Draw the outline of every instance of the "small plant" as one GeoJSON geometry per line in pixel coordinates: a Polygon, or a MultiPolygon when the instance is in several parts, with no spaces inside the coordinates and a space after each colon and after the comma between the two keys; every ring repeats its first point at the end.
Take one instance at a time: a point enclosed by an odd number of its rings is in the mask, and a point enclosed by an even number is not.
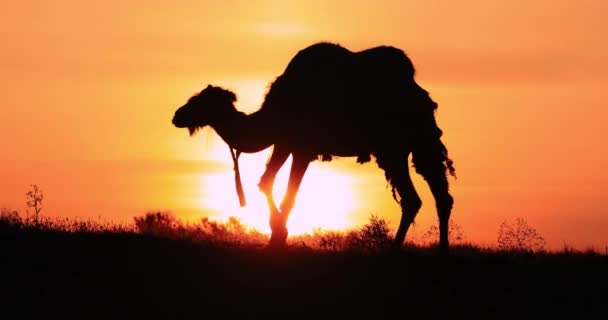
{"type": "Polygon", "coordinates": [[[231,216],[225,223],[223,222],[212,220],[207,217],[201,218],[199,226],[200,232],[204,235],[207,240],[215,242],[230,243],[235,243],[241,241],[246,232],[246,228],[237,217],[231,216]]]}
{"type": "Polygon", "coordinates": [[[187,223],[182,221],[169,212],[156,211],[149,212],[142,216],[134,218],[135,228],[139,233],[157,237],[161,237],[178,240],[186,240],[198,243],[210,243],[226,245],[257,245],[267,242],[267,236],[254,229],[250,230],[236,217],[232,216],[225,222],[218,221],[203,217],[198,223],[187,223]]]}
{"type": "Polygon", "coordinates": [[[569,255],[573,253],[575,253],[575,249],[564,241],[564,245],[563,252],[564,255],[569,255]]]}
{"type": "Polygon", "coordinates": [[[326,231],[314,230],[313,237],[317,239],[318,244],[318,248],[325,251],[331,251],[336,252],[344,249],[346,238],[345,234],[343,232],[335,231],[326,231]]]}
{"type": "Polygon", "coordinates": [[[42,208],[42,203],[44,196],[42,190],[36,185],[32,184],[30,190],[26,192],[26,203],[27,207],[34,209],[34,223],[37,228],[39,225],[39,215],[42,208]]]}
{"type": "Polygon", "coordinates": [[[6,208],[2,208],[0,211],[0,231],[5,230],[20,230],[23,226],[23,221],[19,215],[18,211],[6,208]]]}
{"type": "Polygon", "coordinates": [[[347,237],[348,248],[372,253],[387,250],[392,246],[392,239],[388,225],[386,221],[374,215],[369,218],[369,222],[357,231],[350,232],[347,237]]]}
{"type": "Polygon", "coordinates": [[[140,233],[150,235],[166,237],[171,237],[175,235],[175,231],[182,225],[171,213],[158,211],[159,212],[149,212],[142,217],[134,217],[136,228],[140,233]]]}
{"type": "MultiPolygon", "coordinates": [[[[499,249],[504,250],[524,252],[537,252],[545,250],[546,241],[534,228],[529,226],[527,222],[522,218],[517,218],[513,224],[510,223],[505,220],[500,227],[497,241],[499,249]]],[[[568,251],[566,247],[564,251],[568,251]]]]}

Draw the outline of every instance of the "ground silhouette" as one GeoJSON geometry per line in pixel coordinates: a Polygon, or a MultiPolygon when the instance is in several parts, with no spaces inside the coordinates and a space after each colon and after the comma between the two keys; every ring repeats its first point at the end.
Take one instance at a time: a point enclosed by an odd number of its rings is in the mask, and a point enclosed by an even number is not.
{"type": "Polygon", "coordinates": [[[298,52],[289,63],[283,73],[272,84],[260,109],[250,116],[235,110],[236,95],[229,90],[209,85],[175,112],[173,123],[177,127],[188,128],[191,135],[206,125],[213,127],[227,144],[238,152],[254,153],[274,145],[271,157],[259,183],[260,190],[266,195],[270,210],[271,244],[284,245],[288,234],[286,223],[295,202],[298,190],[310,162],[319,159],[330,161],[332,156],[356,157],[359,163],[368,162],[373,156],[392,187],[393,197],[401,204],[402,216],[395,237],[395,243],[401,245],[409,228],[422,204],[410,177],[408,161],[410,153],[417,172],[425,178],[435,199],[440,228],[439,245],[444,252],[448,250],[448,223],[454,199],[449,193],[447,175],[455,175],[447,149],[441,140],[442,133],[435,120],[437,105],[423,88],[416,83],[414,65],[402,50],[388,46],[380,46],[357,52],[353,52],[337,44],[322,42],[310,46],[298,52]],[[291,154],[293,160],[286,194],[278,209],[272,195],[273,184],[277,173],[291,154]]]}
{"type": "Polygon", "coordinates": [[[608,285],[608,257],[595,252],[529,253],[501,251],[454,245],[449,256],[436,255],[436,249],[408,247],[403,250],[375,251],[328,251],[294,245],[281,250],[264,246],[251,246],[215,239],[216,235],[199,231],[195,237],[182,237],[181,233],[164,232],[154,235],[144,228],[138,232],[128,228],[75,224],[66,229],[57,224],[28,225],[0,220],[0,315],[6,319],[333,319],[389,319],[396,315],[416,319],[501,319],[590,318],[605,311],[605,289],[608,285]]]}

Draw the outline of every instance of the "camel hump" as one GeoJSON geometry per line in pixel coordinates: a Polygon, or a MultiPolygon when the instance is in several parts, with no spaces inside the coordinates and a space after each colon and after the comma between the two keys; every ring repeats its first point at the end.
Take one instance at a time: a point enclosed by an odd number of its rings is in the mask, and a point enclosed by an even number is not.
{"type": "Polygon", "coordinates": [[[347,63],[353,53],[349,50],[337,44],[326,42],[320,42],[309,46],[299,51],[291,60],[288,64],[283,74],[286,75],[307,73],[316,70],[329,70],[341,64],[347,63]]]}
{"type": "Polygon", "coordinates": [[[397,77],[412,80],[414,79],[415,71],[414,65],[404,51],[398,48],[390,46],[379,46],[360,51],[355,53],[355,57],[357,61],[365,70],[365,72],[371,75],[379,73],[383,74],[383,76],[389,75],[393,75],[397,77]]]}
{"type": "Polygon", "coordinates": [[[400,79],[409,83],[414,79],[415,68],[412,62],[402,49],[391,46],[378,46],[355,52],[337,44],[326,42],[319,42],[300,50],[289,62],[283,74],[284,78],[315,80],[325,77],[336,78],[333,80],[346,80],[355,76],[361,76],[373,78],[379,77],[386,79],[387,76],[395,80],[400,79]]]}
{"type": "MultiPolygon", "coordinates": [[[[344,110],[354,108],[360,105],[367,104],[376,106],[384,101],[402,100],[408,92],[418,88],[414,80],[414,68],[413,64],[404,52],[396,47],[388,46],[378,46],[359,51],[352,51],[338,44],[326,42],[320,42],[309,46],[299,51],[290,61],[285,70],[270,86],[262,106],[265,111],[278,110],[282,113],[297,114],[302,116],[316,113],[311,109],[325,109],[317,112],[328,112],[326,106],[331,106],[332,111],[338,115],[344,110]]],[[[388,103],[385,108],[393,109],[395,103],[388,103]]]]}
{"type": "Polygon", "coordinates": [[[318,42],[307,47],[299,51],[296,57],[301,56],[306,56],[310,54],[317,54],[328,55],[330,56],[334,54],[342,55],[345,54],[351,54],[352,52],[348,49],[340,45],[335,43],[325,42],[318,42]]]}

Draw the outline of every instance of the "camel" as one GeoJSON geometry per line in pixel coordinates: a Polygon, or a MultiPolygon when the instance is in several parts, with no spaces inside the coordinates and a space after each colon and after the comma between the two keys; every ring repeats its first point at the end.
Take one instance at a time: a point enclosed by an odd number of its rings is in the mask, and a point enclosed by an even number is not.
{"type": "Polygon", "coordinates": [[[238,191],[240,181],[238,177],[238,154],[259,152],[272,146],[272,152],[258,186],[267,199],[270,212],[270,246],[284,246],[288,235],[286,223],[295,202],[300,185],[311,162],[316,160],[331,161],[332,157],[356,157],[358,163],[369,162],[373,156],[377,164],[383,171],[392,191],[393,198],[400,204],[402,215],[394,240],[397,247],[401,245],[422,204],[410,177],[408,161],[410,153],[416,172],[424,177],[434,197],[440,227],[439,246],[441,252],[448,252],[448,224],[453,205],[453,198],[449,192],[448,176],[455,176],[455,170],[447,149],[441,140],[442,130],[437,126],[435,115],[438,105],[431,98],[428,92],[416,83],[414,66],[403,50],[390,46],[380,46],[354,52],[335,43],[319,42],[302,49],[291,59],[283,73],[271,83],[260,108],[251,114],[240,113],[235,107],[236,95],[227,89],[210,85],[193,96],[175,112],[172,122],[177,128],[188,128],[191,136],[204,126],[211,126],[233,151],[238,191]],[[292,161],[286,194],[277,209],[272,193],[274,181],[277,173],[291,154],[292,161]]]}

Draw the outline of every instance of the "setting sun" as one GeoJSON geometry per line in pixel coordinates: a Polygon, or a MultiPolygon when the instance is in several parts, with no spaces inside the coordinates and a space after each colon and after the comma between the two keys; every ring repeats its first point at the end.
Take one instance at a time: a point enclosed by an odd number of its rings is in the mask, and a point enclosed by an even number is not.
{"type": "MultiPolygon", "coordinates": [[[[212,129],[199,133],[203,136],[194,138],[200,145],[201,139],[205,144],[205,148],[198,148],[197,154],[202,158],[223,164],[226,168],[214,173],[202,172],[198,175],[196,188],[206,191],[195,200],[195,205],[200,211],[207,212],[211,211],[213,219],[224,221],[231,216],[237,217],[249,227],[265,233],[269,233],[269,210],[264,194],[259,191],[257,185],[261,176],[265,169],[271,148],[255,154],[242,154],[240,158],[240,170],[247,201],[246,207],[240,207],[235,189],[233,163],[226,143],[220,140],[212,129]]],[[[354,214],[360,204],[356,200],[355,191],[353,185],[356,178],[335,169],[334,162],[330,163],[312,162],[302,183],[294,209],[291,213],[287,224],[290,235],[310,233],[316,228],[327,230],[339,230],[355,227],[359,221],[354,218],[354,214]]],[[[232,78],[218,79],[216,83],[235,90],[238,94],[237,106],[240,111],[251,113],[258,110],[271,79],[258,78],[232,78]]],[[[291,161],[291,156],[278,173],[273,191],[274,197],[277,204],[282,200],[286,190],[291,161]]]]}
{"type": "MultiPolygon", "coordinates": [[[[351,216],[357,204],[352,186],[353,178],[330,169],[313,164],[309,169],[301,187],[295,207],[291,214],[287,225],[291,236],[306,233],[312,233],[313,229],[318,228],[325,230],[341,230],[355,226],[351,216]]],[[[205,188],[207,192],[199,201],[200,209],[208,209],[216,213],[215,218],[222,221],[226,220],[231,216],[237,216],[245,225],[265,233],[270,233],[269,220],[269,210],[264,195],[257,189],[257,183],[265,167],[268,151],[253,155],[243,155],[240,164],[242,178],[247,199],[247,206],[239,207],[234,181],[234,173],[230,168],[214,174],[201,174],[201,188],[205,188]]],[[[277,204],[281,201],[286,190],[291,160],[290,158],[278,173],[273,193],[277,204]]],[[[225,153],[229,154],[226,147],[225,153]]]]}

